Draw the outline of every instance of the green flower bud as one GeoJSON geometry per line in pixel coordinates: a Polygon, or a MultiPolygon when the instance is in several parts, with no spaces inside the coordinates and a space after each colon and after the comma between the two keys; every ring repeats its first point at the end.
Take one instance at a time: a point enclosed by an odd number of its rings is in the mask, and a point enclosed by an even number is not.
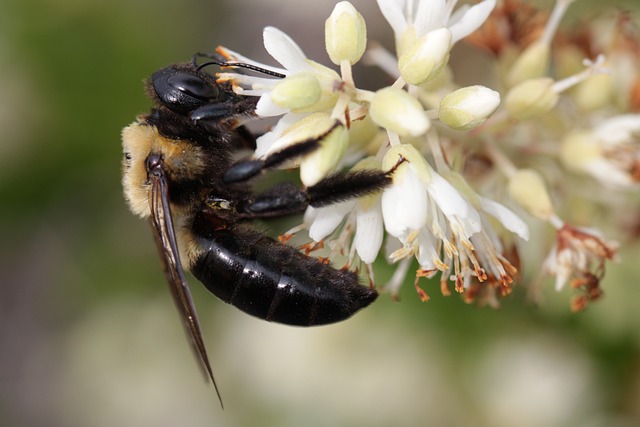
{"type": "Polygon", "coordinates": [[[418,100],[413,97],[403,90],[391,87],[386,87],[376,92],[371,102],[370,109],[370,115],[372,120],[378,125],[391,131],[396,133],[400,136],[418,136],[424,134],[430,127],[430,122],[424,110],[418,100]]]}
{"type": "Polygon", "coordinates": [[[539,173],[531,169],[523,169],[518,171],[510,178],[508,186],[508,191],[511,197],[520,205],[531,214],[542,220],[549,220],[555,213],[555,212],[542,177],[539,173]]]}
{"type": "Polygon", "coordinates": [[[550,56],[550,48],[547,43],[539,42],[535,42],[528,46],[515,61],[510,70],[507,76],[507,82],[510,87],[517,85],[525,81],[542,77],[546,75],[549,66],[550,56]]]}
{"type": "Polygon", "coordinates": [[[343,60],[347,60],[352,65],[358,61],[363,54],[366,47],[366,25],[364,20],[360,13],[356,10],[352,4],[347,1],[343,1],[335,5],[332,13],[325,23],[325,46],[331,60],[335,65],[340,65],[343,60]]]}
{"type": "Polygon", "coordinates": [[[523,82],[511,89],[507,95],[505,101],[507,110],[512,117],[519,120],[530,118],[547,112],[554,108],[559,98],[558,94],[553,87],[554,83],[553,79],[549,78],[538,78],[523,82]]]}
{"type": "Polygon", "coordinates": [[[394,183],[402,180],[407,168],[410,164],[422,182],[427,183],[431,182],[431,173],[432,169],[427,162],[422,154],[413,146],[409,144],[401,144],[390,148],[385,155],[382,162],[382,169],[388,171],[397,166],[397,167],[393,175],[394,183]],[[397,165],[402,158],[407,161],[398,166],[397,165]]]}
{"type": "Polygon", "coordinates": [[[445,96],[440,102],[439,115],[439,119],[450,128],[458,130],[468,130],[478,126],[484,122],[496,109],[499,105],[500,101],[500,93],[483,86],[476,85],[459,89],[445,96]]]}
{"type": "Polygon", "coordinates": [[[348,131],[346,127],[340,124],[336,126],[325,136],[320,140],[320,147],[302,159],[300,166],[300,176],[302,183],[306,186],[313,186],[325,177],[330,173],[335,170],[345,153],[349,142],[348,131]]]}
{"type": "Polygon", "coordinates": [[[303,72],[291,75],[285,78],[275,85],[270,94],[271,100],[277,105],[281,107],[293,110],[308,107],[318,102],[321,97],[321,88],[320,83],[316,77],[310,72],[303,72]]]}
{"type": "Polygon", "coordinates": [[[575,171],[585,172],[586,166],[602,157],[602,151],[600,145],[594,141],[592,132],[584,130],[575,130],[566,135],[561,144],[561,148],[560,153],[562,161],[566,167],[575,171]]]}
{"type": "Polygon", "coordinates": [[[399,58],[398,65],[401,75],[407,83],[415,85],[420,85],[428,82],[436,77],[448,62],[451,45],[452,36],[451,31],[447,28],[441,28],[429,32],[412,43],[405,49],[399,58]]]}
{"type": "Polygon", "coordinates": [[[608,74],[598,74],[590,77],[576,87],[573,93],[573,98],[580,109],[584,111],[593,111],[607,106],[612,101],[614,90],[614,79],[612,75],[608,74]]]}

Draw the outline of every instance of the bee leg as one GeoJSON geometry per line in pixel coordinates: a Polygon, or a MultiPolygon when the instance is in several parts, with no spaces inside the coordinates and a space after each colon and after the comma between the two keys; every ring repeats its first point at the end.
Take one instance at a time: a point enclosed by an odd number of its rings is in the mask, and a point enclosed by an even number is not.
{"type": "Polygon", "coordinates": [[[327,130],[324,134],[295,143],[269,155],[262,159],[248,159],[237,162],[229,167],[223,176],[223,181],[228,184],[246,181],[255,176],[263,170],[280,166],[289,161],[302,157],[311,153],[320,147],[320,142],[340,124],[336,121],[334,125],[327,130]]]}
{"type": "Polygon", "coordinates": [[[227,170],[223,176],[223,181],[228,184],[246,181],[257,175],[263,170],[276,167],[288,161],[301,157],[314,151],[319,147],[319,140],[314,138],[287,147],[280,151],[274,153],[263,159],[252,159],[242,160],[231,165],[227,170]]]}
{"type": "MultiPolygon", "coordinates": [[[[227,100],[223,102],[211,103],[198,108],[189,113],[189,116],[196,124],[217,123],[223,122],[228,123],[241,117],[251,117],[255,108],[259,97],[247,96],[241,97],[229,94],[227,100]]],[[[221,93],[228,93],[222,90],[221,93]]]]}
{"type": "Polygon", "coordinates": [[[395,167],[389,171],[366,169],[333,174],[320,181],[315,185],[307,188],[306,192],[308,195],[309,205],[315,208],[326,206],[351,199],[361,197],[379,192],[392,183],[392,177],[395,167]]]}
{"type": "Polygon", "coordinates": [[[280,183],[263,192],[251,196],[238,206],[239,214],[244,217],[253,218],[258,218],[279,217],[297,213],[304,211],[309,204],[309,200],[307,192],[303,189],[291,183],[280,183]]]}
{"type": "Polygon", "coordinates": [[[393,171],[387,172],[376,170],[361,170],[349,172],[333,174],[313,186],[305,188],[296,186],[290,183],[279,184],[263,192],[248,198],[238,206],[238,212],[241,216],[253,218],[260,217],[276,217],[301,212],[309,206],[320,207],[378,192],[391,183],[391,175],[393,171]]]}

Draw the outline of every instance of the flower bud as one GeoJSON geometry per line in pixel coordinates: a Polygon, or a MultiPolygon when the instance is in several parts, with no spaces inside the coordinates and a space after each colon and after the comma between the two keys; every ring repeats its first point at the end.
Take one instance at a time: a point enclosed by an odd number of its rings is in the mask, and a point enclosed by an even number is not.
{"type": "Polygon", "coordinates": [[[389,149],[385,155],[382,162],[382,170],[389,171],[397,166],[393,176],[394,182],[401,180],[405,172],[406,167],[411,165],[413,170],[422,182],[426,183],[430,182],[432,169],[427,162],[422,154],[411,144],[400,144],[389,149]],[[404,163],[397,165],[401,159],[406,159],[404,163]]]}
{"type": "Polygon", "coordinates": [[[589,77],[583,82],[578,85],[573,93],[573,98],[580,109],[584,111],[593,111],[605,107],[611,102],[614,92],[614,78],[609,74],[598,74],[589,77]]]}
{"type": "Polygon", "coordinates": [[[293,110],[308,107],[318,102],[321,97],[321,88],[318,80],[311,72],[302,72],[288,76],[275,85],[269,95],[273,103],[281,107],[293,110]]]}
{"type": "Polygon", "coordinates": [[[385,139],[387,137],[373,121],[369,114],[360,120],[352,121],[349,128],[349,144],[353,149],[367,153],[369,152],[369,148],[372,148],[375,154],[383,142],[378,135],[383,134],[385,139]]]}
{"type": "Polygon", "coordinates": [[[282,132],[282,139],[292,140],[298,142],[313,138],[316,138],[330,131],[335,124],[335,121],[326,113],[318,112],[302,118],[294,123],[282,132]]]}
{"type": "Polygon", "coordinates": [[[457,130],[468,130],[476,127],[482,124],[496,109],[499,105],[500,101],[500,93],[483,86],[476,85],[459,89],[445,96],[440,102],[439,115],[439,119],[450,128],[457,130]]]}
{"type": "Polygon", "coordinates": [[[549,78],[539,78],[526,81],[512,88],[507,95],[505,100],[506,104],[506,109],[513,118],[521,120],[530,118],[547,112],[554,108],[558,100],[559,96],[553,87],[554,83],[553,79],[549,78]]]}
{"type": "Polygon", "coordinates": [[[531,169],[523,169],[518,171],[510,178],[508,186],[508,191],[511,197],[520,205],[531,214],[541,219],[546,220],[550,219],[555,213],[554,209],[542,178],[539,173],[531,169]]]}
{"type": "Polygon", "coordinates": [[[407,47],[399,57],[398,66],[402,77],[407,83],[415,85],[420,85],[428,82],[437,76],[448,62],[451,45],[452,36],[451,31],[447,28],[441,28],[429,32],[412,43],[407,47]]]}
{"type": "MultiPolygon", "coordinates": [[[[369,156],[357,162],[351,169],[352,172],[364,170],[381,170],[382,164],[380,160],[373,156],[369,156]]],[[[379,199],[381,195],[379,192],[359,197],[357,201],[358,206],[363,210],[369,210],[379,199]]]]}
{"type": "Polygon", "coordinates": [[[362,56],[366,47],[366,24],[361,14],[356,10],[352,4],[347,1],[343,1],[336,4],[332,13],[325,23],[325,46],[331,60],[334,64],[339,65],[345,60],[352,64],[356,63],[362,56]]]}
{"type": "Polygon", "coordinates": [[[418,136],[424,134],[430,127],[430,122],[424,110],[418,100],[413,97],[403,90],[391,87],[387,87],[377,91],[372,99],[369,112],[373,121],[378,125],[391,131],[396,133],[400,136],[418,136]]]}
{"type": "Polygon", "coordinates": [[[550,47],[547,43],[541,42],[535,42],[527,47],[516,60],[512,66],[507,76],[507,82],[510,87],[517,85],[527,80],[539,78],[545,76],[548,69],[550,58],[550,47]]]}
{"type": "Polygon", "coordinates": [[[577,171],[585,172],[589,164],[602,156],[600,147],[594,140],[592,132],[584,130],[577,130],[568,133],[562,141],[560,153],[563,164],[568,168],[577,171]]]}
{"type": "MultiPolygon", "coordinates": [[[[339,122],[331,118],[329,114],[320,112],[311,114],[293,122],[282,120],[277,124],[273,131],[268,132],[257,139],[257,143],[256,156],[264,158],[274,153],[296,144],[313,139],[319,139],[329,133],[339,122]]],[[[298,165],[298,158],[294,161],[286,162],[286,167],[293,167],[298,165]]]]}
{"type": "Polygon", "coordinates": [[[303,158],[300,167],[300,176],[302,183],[306,186],[313,186],[335,169],[343,157],[349,143],[348,131],[344,125],[338,124],[326,135],[322,137],[319,148],[303,158]]]}

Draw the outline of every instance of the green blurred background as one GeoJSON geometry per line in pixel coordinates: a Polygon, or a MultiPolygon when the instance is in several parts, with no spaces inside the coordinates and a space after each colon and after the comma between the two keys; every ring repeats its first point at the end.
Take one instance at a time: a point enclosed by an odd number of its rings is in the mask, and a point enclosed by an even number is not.
{"type": "MultiPolygon", "coordinates": [[[[168,63],[186,60],[196,51],[210,51],[219,43],[254,58],[266,60],[261,44],[262,27],[274,24],[293,36],[311,57],[328,63],[323,47],[323,22],[333,8],[334,0],[209,1],[159,2],[153,1],[1,0],[0,15],[0,426],[33,427],[220,425],[341,426],[635,426],[640,424],[640,288],[637,284],[639,245],[627,245],[620,264],[610,267],[604,285],[607,298],[577,316],[568,311],[569,290],[557,295],[546,282],[542,306],[529,305],[521,289],[497,311],[465,305],[458,297],[442,298],[432,288],[433,301],[421,304],[411,286],[405,286],[400,304],[385,295],[374,305],[345,323],[316,329],[296,329],[255,320],[216,300],[191,278],[192,288],[226,408],[221,411],[212,388],[205,384],[190,353],[162,275],[148,226],[128,212],[120,190],[120,129],[150,107],[142,89],[142,78],[168,63]]],[[[390,33],[373,0],[353,1],[367,21],[370,39],[388,40],[390,33]]],[[[586,11],[602,2],[582,0],[573,7],[586,11]]],[[[616,3],[634,7],[636,1],[616,3]]],[[[389,271],[378,274],[384,280],[389,271]]]]}

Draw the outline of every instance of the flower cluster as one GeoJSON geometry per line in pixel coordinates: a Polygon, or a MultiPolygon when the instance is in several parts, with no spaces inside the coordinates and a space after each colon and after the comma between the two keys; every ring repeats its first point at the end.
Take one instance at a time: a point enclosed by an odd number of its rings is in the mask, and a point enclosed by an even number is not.
{"type": "Polygon", "coordinates": [[[549,15],[518,0],[485,0],[457,7],[457,0],[376,0],[394,34],[394,52],[368,41],[365,20],[349,1],[339,2],[325,23],[325,47],[336,69],[310,60],[290,37],[272,26],[264,29],[264,46],[280,67],[259,63],[221,46],[217,52],[227,60],[227,68],[217,75],[219,81],[231,82],[236,93],[260,97],[255,113],[260,117],[279,116],[277,123],[257,140],[256,159],[316,138],[320,147],[287,163],[285,167],[299,167],[302,184],[313,186],[337,170],[379,169],[392,172],[392,184],[382,192],[320,208],[308,208],[303,223],[290,233],[306,229],[314,243],[306,246],[309,251],[328,242],[332,255],[346,255],[351,269],[363,266],[373,284],[373,262],[381,256],[398,266],[385,288],[395,297],[412,265],[416,265],[414,287],[423,301],[430,297],[419,284],[420,278],[439,277],[441,293],[449,296],[452,287],[468,301],[497,306],[499,298],[510,293],[522,261],[526,273],[528,259],[540,258],[539,249],[549,252],[542,268],[531,265],[531,275],[542,270],[555,277],[558,291],[569,281],[578,293],[571,306],[577,311],[601,296],[600,282],[606,262],[617,258],[617,244],[595,229],[572,224],[586,221],[585,208],[605,210],[608,202],[612,217],[626,199],[613,197],[616,192],[637,191],[640,186],[640,114],[632,112],[640,110],[640,41],[629,19],[598,20],[582,27],[580,34],[559,34],[560,21],[574,0],[558,0],[549,15]],[[464,38],[479,50],[486,63],[471,72],[491,82],[491,88],[479,84],[461,87],[456,83],[458,71],[449,62],[452,47],[464,38]],[[394,82],[375,91],[357,88],[351,68],[360,62],[383,69],[394,82]],[[555,231],[555,243],[536,236],[535,245],[528,245],[530,227],[546,224],[555,231]],[[274,74],[256,75],[236,72],[233,63],[248,64],[274,74]],[[582,191],[595,185],[611,188],[611,192],[582,191]]]}

